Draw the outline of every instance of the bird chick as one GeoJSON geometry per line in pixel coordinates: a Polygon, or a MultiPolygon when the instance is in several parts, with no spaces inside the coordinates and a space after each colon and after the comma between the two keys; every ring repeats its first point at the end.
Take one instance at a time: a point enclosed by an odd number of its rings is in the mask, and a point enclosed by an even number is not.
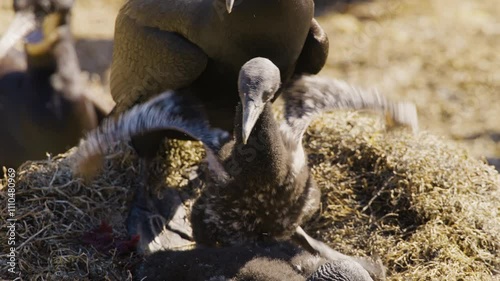
{"type": "Polygon", "coordinates": [[[311,254],[288,242],[278,242],[276,243],[260,243],[218,248],[200,248],[184,251],[160,251],[145,257],[145,261],[136,268],[134,279],[139,280],[159,280],[200,281],[210,280],[233,281],[279,281],[283,280],[298,281],[321,281],[325,280],[340,281],[368,281],[373,280],[368,274],[366,270],[354,261],[346,259],[334,260],[328,260],[311,254]]]}
{"type": "MultiPolygon", "coordinates": [[[[303,135],[313,118],[322,113],[336,109],[370,109],[385,112],[400,118],[396,113],[405,108],[388,101],[378,93],[362,91],[343,82],[312,76],[301,76],[283,88],[282,96],[285,102],[285,121],[280,124],[274,118],[270,104],[280,85],[279,70],[270,60],[263,58],[255,58],[246,63],[241,69],[238,83],[240,96],[240,103],[237,108],[233,140],[222,147],[218,155],[225,171],[214,182],[206,187],[193,207],[192,217],[193,233],[196,241],[207,245],[233,245],[246,242],[289,238],[305,220],[315,212],[318,207],[320,192],[311,176],[302,142],[303,135]]],[[[400,116],[406,116],[409,112],[411,121],[416,120],[415,111],[403,112],[400,116]]]]}

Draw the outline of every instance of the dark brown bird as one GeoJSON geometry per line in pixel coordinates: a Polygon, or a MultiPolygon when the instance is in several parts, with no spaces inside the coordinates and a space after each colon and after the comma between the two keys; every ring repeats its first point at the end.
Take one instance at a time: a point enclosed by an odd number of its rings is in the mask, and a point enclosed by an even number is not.
{"type": "Polygon", "coordinates": [[[116,20],[113,60],[111,75],[111,93],[117,104],[113,112],[120,113],[132,106],[164,91],[188,88],[203,106],[212,126],[229,131],[233,130],[234,109],[238,102],[237,77],[242,64],[255,57],[266,57],[275,63],[281,71],[281,81],[287,81],[293,74],[308,73],[316,73],[324,66],[328,53],[328,38],[319,25],[313,18],[314,8],[314,0],[258,0],[246,1],[224,0],[185,0],[149,1],[134,0],[125,2],[116,20]]]}
{"type": "Polygon", "coordinates": [[[0,78],[0,119],[4,121],[3,135],[0,139],[0,166],[18,167],[23,161],[44,159],[46,153],[60,153],[78,143],[84,132],[95,128],[108,109],[100,105],[98,101],[90,100],[86,93],[85,85],[82,80],[78,61],[74,47],[69,25],[69,13],[73,1],[46,1],[36,0],[28,1],[15,0],[14,5],[17,14],[12,24],[0,42],[0,53],[6,54],[0,61],[0,69],[3,74],[0,78]],[[11,51],[9,47],[19,38],[25,38],[25,53],[11,51]],[[21,33],[27,33],[36,27],[40,27],[27,36],[21,33]]]}

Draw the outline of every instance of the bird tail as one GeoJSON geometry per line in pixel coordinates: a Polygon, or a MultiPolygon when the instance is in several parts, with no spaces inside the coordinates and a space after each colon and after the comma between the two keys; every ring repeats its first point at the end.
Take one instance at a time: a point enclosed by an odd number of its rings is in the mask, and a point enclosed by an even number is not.
{"type": "Polygon", "coordinates": [[[313,76],[303,75],[296,79],[291,81],[286,87],[282,95],[285,99],[286,105],[286,116],[288,125],[298,127],[304,131],[315,116],[324,112],[331,111],[337,109],[354,109],[361,110],[366,109],[386,114],[385,115],[388,127],[403,126],[410,127],[414,133],[418,130],[418,121],[416,108],[414,104],[406,102],[401,103],[389,101],[381,94],[375,90],[363,90],[348,83],[343,81],[317,76],[313,76]]]}
{"type": "Polygon", "coordinates": [[[107,119],[97,128],[87,134],[85,138],[81,140],[72,160],[72,169],[75,174],[87,179],[93,178],[102,168],[105,153],[117,143],[129,140],[136,136],[142,136],[152,132],[173,131],[182,133],[190,139],[199,140],[203,142],[206,147],[214,150],[217,145],[217,135],[210,128],[206,120],[196,107],[189,108],[189,105],[182,100],[183,98],[173,92],[167,92],[143,104],[138,105],[116,117],[107,119]]]}

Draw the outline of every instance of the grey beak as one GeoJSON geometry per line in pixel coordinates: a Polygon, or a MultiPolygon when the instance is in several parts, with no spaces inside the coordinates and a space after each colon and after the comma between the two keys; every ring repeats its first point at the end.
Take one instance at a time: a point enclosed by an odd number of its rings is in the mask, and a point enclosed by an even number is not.
{"type": "Polygon", "coordinates": [[[226,8],[229,14],[231,13],[234,5],[235,0],[226,0],[226,8]]]}
{"type": "Polygon", "coordinates": [[[0,40],[0,59],[2,59],[13,46],[28,34],[35,29],[36,25],[35,17],[34,13],[20,12],[16,14],[14,19],[0,40]]]}
{"type": "Polygon", "coordinates": [[[243,104],[243,109],[242,132],[242,138],[243,144],[247,144],[248,139],[254,127],[264,108],[265,104],[251,100],[245,100],[243,104]]]}

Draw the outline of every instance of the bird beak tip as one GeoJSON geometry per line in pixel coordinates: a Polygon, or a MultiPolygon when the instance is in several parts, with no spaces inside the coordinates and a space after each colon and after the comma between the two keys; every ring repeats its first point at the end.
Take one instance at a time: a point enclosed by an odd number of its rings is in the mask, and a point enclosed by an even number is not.
{"type": "Polygon", "coordinates": [[[251,132],[251,127],[250,130],[246,124],[242,124],[245,126],[243,126],[242,135],[242,142],[245,146],[248,142],[248,139],[251,132]]]}
{"type": "Polygon", "coordinates": [[[226,7],[228,14],[231,14],[234,4],[234,0],[226,0],[226,7]]]}

